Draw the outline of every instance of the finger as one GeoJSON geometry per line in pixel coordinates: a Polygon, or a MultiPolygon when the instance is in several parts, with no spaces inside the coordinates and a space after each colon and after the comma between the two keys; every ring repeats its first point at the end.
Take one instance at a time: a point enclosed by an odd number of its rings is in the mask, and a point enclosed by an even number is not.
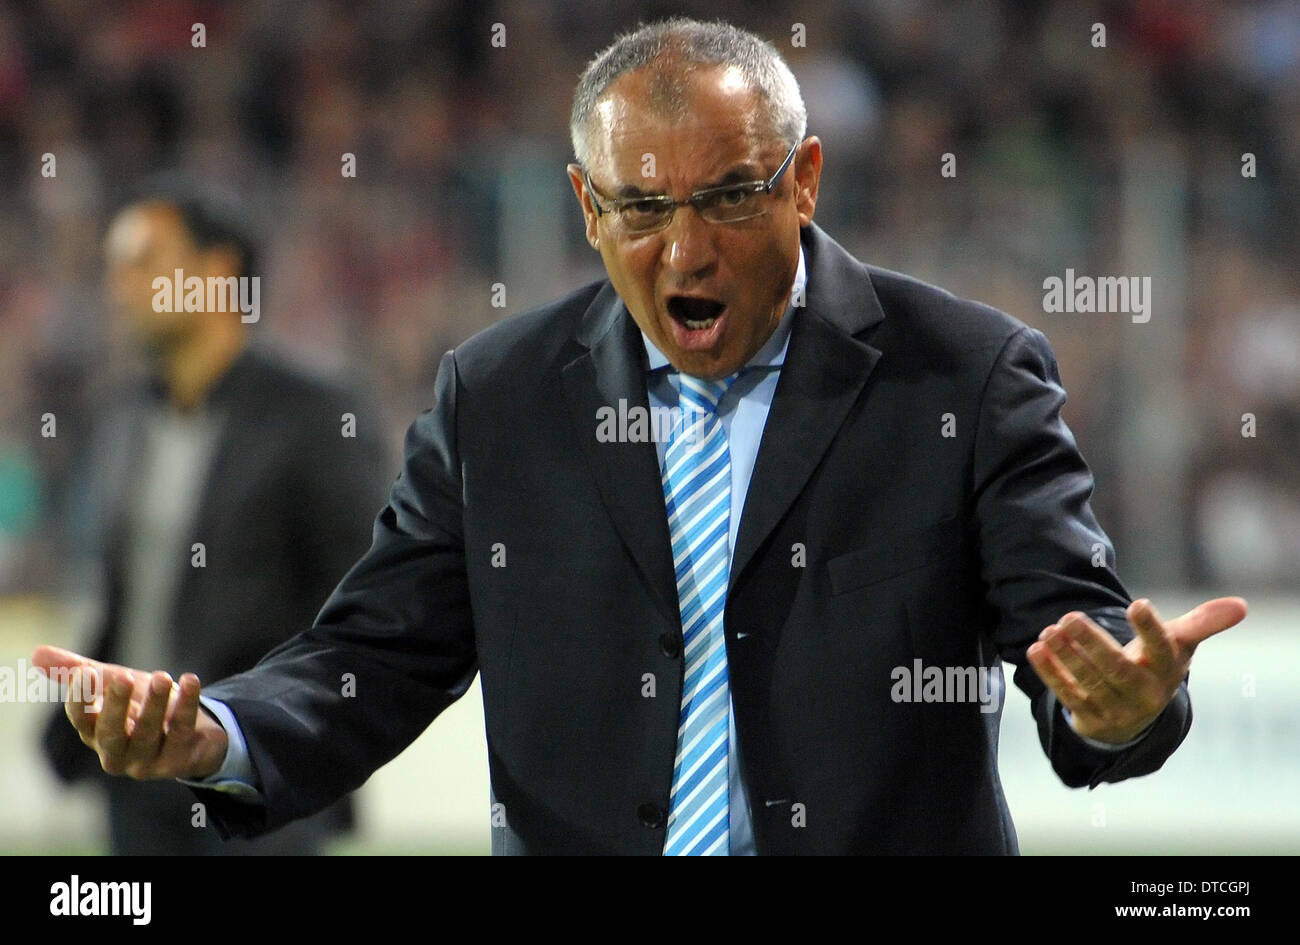
{"type": "Polygon", "coordinates": [[[1042,641],[1069,673],[1082,691],[1092,700],[1103,699],[1117,695],[1105,675],[1098,666],[1091,661],[1081,649],[1075,646],[1071,638],[1071,633],[1078,634],[1100,631],[1085,614],[1074,612],[1066,615],[1054,629],[1044,633],[1042,641]]]}
{"type": "Polygon", "coordinates": [[[1085,614],[1081,620],[1069,620],[1062,623],[1061,634],[1070,644],[1079,657],[1113,688],[1124,694],[1136,696],[1146,678],[1114,637],[1085,614]]]}
{"type": "Polygon", "coordinates": [[[97,662],[72,651],[57,647],[42,645],[33,652],[32,663],[52,679],[59,670],[66,678],[75,668],[98,666],[97,662]]]}
{"type": "Polygon", "coordinates": [[[127,774],[137,776],[159,753],[163,737],[163,720],[173,687],[171,678],[166,672],[158,671],[145,679],[146,693],[140,707],[123,757],[124,769],[127,774]]]}
{"type": "Polygon", "coordinates": [[[33,652],[32,663],[50,679],[69,683],[65,699],[65,714],[85,740],[90,737],[95,714],[100,710],[103,678],[100,670],[103,664],[66,649],[45,645],[41,645],[33,652]]]}
{"type": "Polygon", "coordinates": [[[168,710],[167,731],[163,752],[167,766],[179,776],[195,776],[196,766],[203,754],[204,747],[197,735],[200,687],[198,677],[191,673],[182,675],[180,682],[173,690],[172,703],[168,710]]]}
{"type": "Polygon", "coordinates": [[[93,667],[78,666],[73,669],[65,702],[65,714],[78,733],[84,743],[89,745],[93,743],[95,725],[102,706],[102,678],[93,667]]]}
{"type": "Polygon", "coordinates": [[[1179,617],[1168,622],[1167,629],[1181,645],[1193,648],[1211,636],[1230,628],[1241,622],[1247,614],[1247,605],[1244,599],[1237,597],[1228,597],[1206,601],[1179,617]]]}
{"type": "Polygon", "coordinates": [[[127,709],[127,720],[126,729],[129,737],[133,735],[140,715],[150,697],[152,684],[155,673],[144,671],[131,671],[132,690],[127,709]]]}
{"type": "Polygon", "coordinates": [[[198,677],[192,673],[182,674],[180,681],[173,694],[173,702],[168,712],[167,727],[167,735],[185,739],[196,729],[201,687],[198,677]]]}
{"type": "Polygon", "coordinates": [[[1168,669],[1176,665],[1178,657],[1164,625],[1150,600],[1145,598],[1132,602],[1127,610],[1128,618],[1143,646],[1143,662],[1157,672],[1162,674],[1168,669]]]}
{"type": "Polygon", "coordinates": [[[105,687],[102,709],[98,715],[94,730],[94,745],[99,753],[102,767],[108,774],[121,774],[123,769],[123,760],[127,745],[128,737],[126,729],[127,711],[133,687],[133,680],[129,671],[115,673],[106,669],[104,673],[105,687]]]}
{"type": "Polygon", "coordinates": [[[1032,665],[1044,682],[1055,694],[1060,702],[1074,715],[1097,722],[1102,721],[1101,717],[1096,713],[1085,692],[1045,642],[1037,641],[1028,648],[1027,655],[1032,665]]]}

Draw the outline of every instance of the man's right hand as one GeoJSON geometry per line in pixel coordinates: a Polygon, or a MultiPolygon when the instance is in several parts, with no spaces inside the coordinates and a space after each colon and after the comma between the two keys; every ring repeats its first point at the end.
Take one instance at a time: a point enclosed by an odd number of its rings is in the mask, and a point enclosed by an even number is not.
{"type": "Polygon", "coordinates": [[[147,672],[95,661],[61,648],[40,646],[33,655],[33,663],[51,677],[57,669],[72,676],[65,705],[66,714],[83,742],[98,754],[103,771],[136,779],[206,778],[219,770],[225,759],[229,739],[223,727],[199,708],[200,683],[196,675],[186,672],[176,684],[166,672],[147,672]],[[83,674],[95,674],[94,685],[83,684],[83,674]]]}

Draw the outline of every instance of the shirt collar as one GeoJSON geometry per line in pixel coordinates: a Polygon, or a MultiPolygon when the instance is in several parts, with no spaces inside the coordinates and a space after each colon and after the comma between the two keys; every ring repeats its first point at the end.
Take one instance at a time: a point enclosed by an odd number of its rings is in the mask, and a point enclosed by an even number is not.
{"type": "MultiPolygon", "coordinates": [[[[742,371],[754,367],[779,367],[783,365],[788,345],[795,308],[795,300],[806,296],[806,272],[803,248],[801,244],[790,301],[782,318],[770,337],[755,355],[742,367],[742,371]]],[[[668,360],[643,331],[642,336],[648,358],[648,369],[653,372],[666,368],[673,370],[668,360]]]]}

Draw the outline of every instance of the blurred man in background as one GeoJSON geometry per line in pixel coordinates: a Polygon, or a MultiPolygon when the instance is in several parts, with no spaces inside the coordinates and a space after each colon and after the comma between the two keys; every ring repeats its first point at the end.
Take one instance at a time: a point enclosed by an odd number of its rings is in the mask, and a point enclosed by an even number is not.
{"type": "MultiPolygon", "coordinates": [[[[261,315],[256,246],[233,208],[184,182],[172,182],[122,209],[112,222],[105,241],[108,293],[115,316],[125,320],[151,368],[149,381],[115,399],[98,425],[88,475],[97,538],[93,551],[104,580],[104,608],[92,651],[101,659],[182,670],[193,668],[213,678],[244,670],[298,627],[309,623],[333,586],[367,546],[370,522],[384,495],[379,427],[355,393],[311,377],[250,342],[250,331],[261,315]]],[[[104,777],[59,708],[46,731],[45,750],[56,772],[65,782],[98,776],[107,790],[112,851],[117,854],[313,853],[353,820],[350,798],[264,839],[223,845],[186,788],[174,783],[135,784],[104,777]]]]}

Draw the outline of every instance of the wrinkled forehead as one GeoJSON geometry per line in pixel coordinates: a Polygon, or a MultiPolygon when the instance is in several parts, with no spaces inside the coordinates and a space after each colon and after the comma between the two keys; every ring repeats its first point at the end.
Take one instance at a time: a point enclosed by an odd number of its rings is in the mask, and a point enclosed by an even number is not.
{"type": "Polygon", "coordinates": [[[643,177],[660,177],[659,164],[667,171],[704,164],[723,165],[757,161],[767,150],[780,150],[760,94],[734,67],[708,65],[672,66],[653,65],[622,75],[609,86],[595,107],[590,134],[592,169],[623,178],[631,174],[643,177]]]}

